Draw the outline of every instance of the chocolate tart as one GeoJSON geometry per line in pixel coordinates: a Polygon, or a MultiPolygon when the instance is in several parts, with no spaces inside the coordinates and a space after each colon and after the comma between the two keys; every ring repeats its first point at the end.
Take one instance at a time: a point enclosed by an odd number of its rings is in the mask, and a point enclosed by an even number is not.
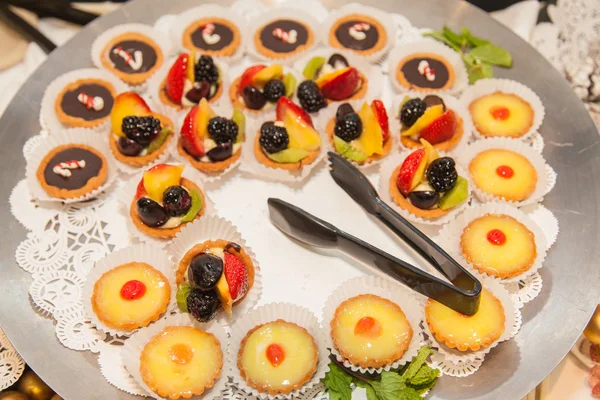
{"type": "Polygon", "coordinates": [[[291,57],[307,49],[314,44],[314,34],[311,28],[307,25],[297,20],[282,18],[270,22],[257,29],[254,35],[254,43],[257,51],[263,56],[274,59],[283,59],[291,57]],[[281,32],[285,35],[281,39],[275,32],[281,32]],[[294,30],[296,34],[289,35],[294,30]]]}
{"type": "Polygon", "coordinates": [[[241,34],[239,28],[231,21],[223,18],[213,17],[207,17],[192,22],[184,31],[182,39],[183,47],[191,51],[200,51],[201,53],[217,57],[230,57],[237,51],[241,43],[241,34]],[[212,29],[205,29],[212,23],[212,29]]]}
{"type": "MultiPolygon", "coordinates": [[[[173,238],[187,223],[183,223],[176,227],[170,228],[156,228],[150,227],[144,224],[138,214],[136,202],[138,200],[134,198],[130,207],[130,216],[134,225],[141,231],[146,234],[157,238],[166,239],[173,238]]],[[[195,190],[198,192],[202,201],[202,206],[193,220],[198,219],[205,213],[206,207],[206,200],[203,191],[193,182],[185,178],[181,178],[180,185],[187,189],[188,191],[195,190]]]]}
{"type": "MultiPolygon", "coordinates": [[[[379,160],[387,155],[391,151],[392,145],[392,139],[391,134],[387,139],[383,145],[383,154],[374,154],[366,159],[361,163],[357,163],[356,161],[351,161],[360,165],[364,165],[369,164],[375,161],[379,160]]],[[[335,151],[334,139],[336,118],[334,117],[329,120],[326,126],[326,131],[328,138],[330,144],[335,151]]]]}
{"type": "Polygon", "coordinates": [[[205,173],[214,173],[221,172],[225,170],[239,159],[241,155],[241,147],[237,152],[227,159],[223,161],[213,162],[205,162],[199,161],[194,157],[187,152],[183,147],[180,138],[177,144],[177,150],[179,154],[184,158],[194,167],[198,170],[205,173]]]}
{"type": "Polygon", "coordinates": [[[101,186],[106,182],[108,171],[107,162],[103,154],[94,148],[83,144],[65,144],[55,148],[42,159],[36,172],[36,178],[44,190],[52,197],[62,199],[72,199],[87,195],[101,186]],[[78,164],[81,160],[86,161],[84,165],[60,168],[59,164],[73,161],[78,164]],[[57,170],[58,166],[62,172],[57,170]]]}
{"type": "Polygon", "coordinates": [[[275,162],[266,156],[260,144],[260,133],[261,135],[260,128],[255,136],[254,145],[254,151],[257,161],[265,166],[269,168],[276,169],[280,169],[290,171],[294,171],[301,170],[304,166],[312,164],[315,161],[319,154],[320,150],[311,151],[308,155],[298,162],[294,163],[279,163],[275,162]]]}
{"type": "Polygon", "coordinates": [[[451,88],[455,81],[455,73],[454,69],[448,60],[443,56],[433,53],[415,53],[406,57],[399,62],[396,68],[395,75],[397,81],[403,86],[409,89],[424,92],[435,92],[447,90],[451,88]],[[428,75],[419,71],[419,66],[423,61],[427,62],[427,64],[434,72],[428,79],[428,75]]]}
{"type": "Polygon", "coordinates": [[[143,83],[155,72],[160,68],[163,63],[164,56],[160,47],[149,37],[137,32],[129,32],[118,35],[110,40],[105,46],[101,54],[101,61],[103,66],[125,82],[132,85],[139,85],[143,83]],[[135,54],[141,54],[140,65],[131,66],[136,62],[127,62],[125,57],[119,52],[119,48],[135,60],[135,54]]]}
{"type": "Polygon", "coordinates": [[[116,91],[113,85],[109,82],[101,79],[93,78],[79,79],[65,86],[56,98],[54,108],[58,119],[64,124],[72,127],[91,128],[95,127],[106,121],[110,115],[114,102],[116,91]]]}
{"type": "Polygon", "coordinates": [[[362,14],[350,14],[342,17],[335,21],[332,25],[329,32],[329,45],[336,48],[345,49],[349,50],[361,55],[369,55],[375,53],[384,49],[388,42],[387,32],[381,23],[377,20],[369,16],[362,14]]]}

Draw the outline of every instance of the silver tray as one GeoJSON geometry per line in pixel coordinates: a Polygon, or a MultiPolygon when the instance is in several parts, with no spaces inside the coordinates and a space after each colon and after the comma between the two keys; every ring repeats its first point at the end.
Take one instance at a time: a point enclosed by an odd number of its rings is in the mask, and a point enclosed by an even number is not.
{"type": "MultiPolygon", "coordinates": [[[[580,334],[598,302],[600,293],[598,261],[600,257],[598,218],[600,199],[600,137],[585,109],[562,76],[529,45],[480,10],[466,3],[453,0],[432,0],[425,3],[412,0],[379,0],[375,5],[381,9],[405,15],[415,26],[439,29],[444,23],[456,28],[464,25],[508,49],[514,57],[514,67],[509,70],[496,70],[496,76],[510,78],[523,82],[539,94],[546,107],[546,116],[541,130],[546,143],[543,155],[558,173],[558,182],[555,188],[545,199],[544,204],[559,218],[561,231],[558,242],[551,251],[541,272],[544,283],[542,294],[523,309],[523,326],[516,338],[493,349],[480,370],[468,378],[458,379],[443,377],[433,392],[433,399],[500,399],[519,400],[543,380],[567,353],[580,334]]],[[[101,375],[95,355],[90,352],[76,352],[63,347],[57,340],[52,322],[36,314],[28,301],[28,290],[31,280],[30,275],[17,266],[14,257],[15,248],[27,233],[12,216],[6,202],[0,213],[3,224],[0,236],[0,324],[16,348],[31,367],[66,400],[95,399],[138,399],[109,385],[101,375]]],[[[92,23],[65,45],[57,49],[33,75],[18,93],[0,121],[0,174],[4,199],[8,199],[11,189],[24,175],[25,163],[21,150],[26,140],[39,132],[38,114],[43,93],[50,81],[68,70],[91,66],[89,50],[94,38],[109,27],[125,22],[142,22],[151,24],[163,14],[177,13],[206,1],[200,0],[137,0],[92,23]]],[[[342,0],[324,0],[326,7],[335,8],[347,3],[342,0]]],[[[228,4],[231,0],[218,2],[228,4]]]]}

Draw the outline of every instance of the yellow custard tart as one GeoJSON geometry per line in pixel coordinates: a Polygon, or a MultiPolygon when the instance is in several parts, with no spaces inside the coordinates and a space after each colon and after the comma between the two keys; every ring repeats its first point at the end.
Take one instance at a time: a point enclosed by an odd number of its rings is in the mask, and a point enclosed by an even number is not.
{"type": "Polygon", "coordinates": [[[532,128],[534,121],[534,111],[531,105],[523,99],[515,94],[498,92],[482,96],[476,99],[468,106],[476,128],[480,134],[486,137],[510,137],[517,138],[525,135],[532,128]]]}
{"type": "Polygon", "coordinates": [[[301,387],[309,381],[317,370],[318,360],[318,348],[313,337],[306,329],[296,324],[279,319],[256,327],[248,332],[242,341],[238,355],[238,367],[242,376],[250,386],[262,393],[273,395],[281,394],[286,395],[301,387]]]}
{"type": "Polygon", "coordinates": [[[212,334],[190,326],[169,326],[156,335],[144,346],[140,358],[140,371],[143,381],[158,395],[175,400],[181,397],[186,398],[201,394],[206,390],[212,387],[217,379],[219,379],[223,365],[223,355],[220,341],[212,334]]]}
{"type": "Polygon", "coordinates": [[[481,293],[479,312],[472,316],[463,315],[436,301],[429,299],[425,308],[426,320],[431,331],[438,341],[453,349],[461,351],[476,351],[490,346],[501,337],[505,329],[505,311],[500,301],[489,290],[483,289],[481,293]]]}
{"type": "Polygon", "coordinates": [[[345,359],[354,364],[364,368],[378,368],[400,359],[408,347],[412,338],[413,331],[402,309],[396,304],[391,301],[372,294],[364,294],[348,299],[339,305],[330,324],[331,328],[331,336],[334,346],[345,359]]]}

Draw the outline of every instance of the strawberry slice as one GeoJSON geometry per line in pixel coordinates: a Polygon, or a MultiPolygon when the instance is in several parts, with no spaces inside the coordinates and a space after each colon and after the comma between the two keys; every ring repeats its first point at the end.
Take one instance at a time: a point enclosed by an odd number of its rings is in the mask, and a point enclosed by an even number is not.
{"type": "Polygon", "coordinates": [[[267,67],[261,64],[257,65],[248,68],[244,72],[241,77],[240,82],[238,89],[238,95],[241,96],[243,89],[247,86],[254,84],[254,76],[267,67]]]}
{"type": "Polygon", "coordinates": [[[168,73],[166,80],[165,89],[167,96],[175,103],[179,104],[183,95],[184,88],[186,77],[186,73],[188,66],[188,54],[182,52],[172,66],[168,73]]]}
{"type": "Polygon", "coordinates": [[[422,130],[419,137],[426,140],[432,144],[437,144],[448,140],[452,138],[456,131],[457,125],[457,119],[454,111],[450,110],[445,112],[422,130]]]}
{"type": "Polygon", "coordinates": [[[136,192],[135,198],[136,200],[146,196],[147,194],[147,192],[144,185],[143,179],[141,179],[137,187],[136,192]]]}
{"type": "Polygon", "coordinates": [[[387,112],[383,103],[381,100],[374,100],[371,104],[373,111],[376,116],[383,133],[383,142],[385,142],[390,135],[389,126],[389,121],[388,117],[387,112]]]}
{"type": "Polygon", "coordinates": [[[248,289],[248,275],[246,267],[239,257],[226,252],[224,254],[224,274],[229,287],[230,295],[234,302],[242,298],[246,293],[248,289]]]}
{"type": "Polygon", "coordinates": [[[202,137],[197,134],[197,122],[199,114],[199,106],[194,106],[189,111],[185,118],[181,128],[181,143],[183,148],[191,155],[195,157],[200,157],[204,156],[204,142],[202,137]]]}
{"type": "Polygon", "coordinates": [[[314,128],[313,124],[312,119],[308,113],[304,109],[297,105],[291,100],[285,96],[279,97],[276,107],[276,119],[279,121],[284,121],[287,113],[289,112],[297,118],[301,120],[307,125],[314,128]]]}

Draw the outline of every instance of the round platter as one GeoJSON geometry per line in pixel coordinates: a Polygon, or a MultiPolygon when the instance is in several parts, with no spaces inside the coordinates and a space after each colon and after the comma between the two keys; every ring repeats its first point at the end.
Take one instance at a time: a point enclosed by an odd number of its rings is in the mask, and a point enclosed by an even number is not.
{"type": "MultiPolygon", "coordinates": [[[[523,309],[523,327],[514,339],[492,350],[481,369],[470,377],[459,379],[447,377],[441,379],[432,394],[432,399],[519,399],[536,386],[564,357],[578,337],[598,302],[600,290],[597,284],[600,272],[596,265],[600,257],[598,220],[600,188],[600,137],[585,109],[566,82],[533,48],[484,13],[466,3],[453,0],[430,0],[425,7],[408,0],[380,0],[376,5],[383,10],[403,14],[416,26],[439,29],[444,23],[456,28],[464,25],[508,49],[514,58],[513,69],[496,71],[496,76],[514,79],[526,84],[539,94],[546,107],[546,116],[541,130],[546,144],[543,155],[560,176],[556,188],[544,199],[544,205],[558,217],[561,230],[560,239],[551,251],[540,273],[544,282],[543,293],[523,309]]],[[[262,261],[264,279],[261,303],[285,300],[306,306],[318,315],[327,296],[341,281],[363,273],[361,267],[331,256],[317,253],[292,243],[267,221],[266,197],[281,197],[394,254],[400,253],[398,243],[360,210],[328,177],[323,166],[319,172],[302,187],[302,193],[280,184],[258,184],[237,174],[215,190],[212,201],[227,206],[218,208],[221,215],[235,222],[250,238],[250,243],[262,261]],[[231,193],[248,193],[248,198],[237,207],[231,193]],[[323,185],[329,185],[328,192],[322,192],[323,185]]],[[[137,398],[113,387],[102,377],[94,353],[70,351],[58,342],[52,321],[37,315],[27,299],[32,276],[16,266],[14,251],[26,235],[26,230],[11,216],[9,206],[0,210],[4,222],[1,244],[0,323],[13,344],[30,366],[65,399],[130,399],[137,398]]],[[[174,14],[197,5],[198,0],[167,2],[160,0],[137,0],[127,4],[117,11],[92,23],[68,43],[55,51],[20,90],[0,121],[0,142],[2,152],[0,173],[4,200],[23,174],[25,163],[21,150],[26,140],[40,131],[38,116],[42,95],[49,82],[66,71],[90,66],[89,49],[94,38],[111,26],[127,22],[153,23],[164,14],[174,14]]],[[[325,7],[336,8],[344,4],[344,0],[324,0],[325,7]]]]}

